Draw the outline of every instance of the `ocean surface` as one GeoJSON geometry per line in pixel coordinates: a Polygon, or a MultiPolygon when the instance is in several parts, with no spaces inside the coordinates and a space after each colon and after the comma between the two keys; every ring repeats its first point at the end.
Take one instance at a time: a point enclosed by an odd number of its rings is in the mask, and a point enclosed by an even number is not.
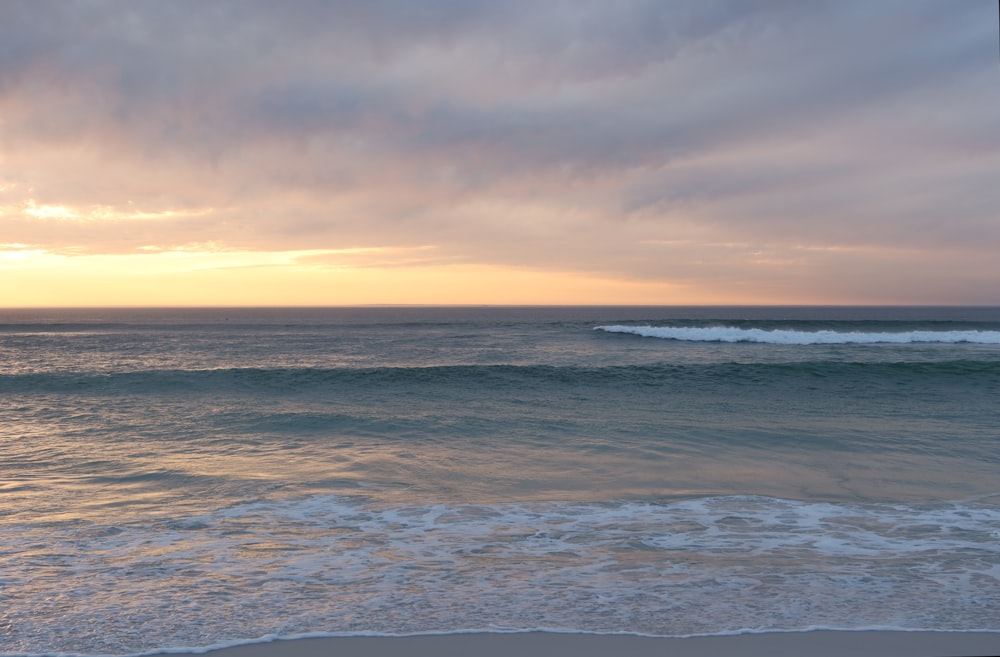
{"type": "Polygon", "coordinates": [[[269,636],[396,634],[535,629],[676,636],[817,628],[1000,631],[1000,308],[530,308],[438,308],[0,310],[0,655],[118,655],[246,642],[269,636]]]}

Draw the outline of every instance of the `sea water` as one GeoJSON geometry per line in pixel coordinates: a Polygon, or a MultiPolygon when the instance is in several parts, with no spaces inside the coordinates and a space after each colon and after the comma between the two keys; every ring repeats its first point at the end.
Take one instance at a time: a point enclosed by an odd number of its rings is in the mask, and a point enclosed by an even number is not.
{"type": "Polygon", "coordinates": [[[1000,309],[977,308],[465,308],[0,310],[0,654],[125,654],[249,641],[268,636],[437,633],[539,629],[676,636],[817,628],[1000,631],[1000,309]]]}

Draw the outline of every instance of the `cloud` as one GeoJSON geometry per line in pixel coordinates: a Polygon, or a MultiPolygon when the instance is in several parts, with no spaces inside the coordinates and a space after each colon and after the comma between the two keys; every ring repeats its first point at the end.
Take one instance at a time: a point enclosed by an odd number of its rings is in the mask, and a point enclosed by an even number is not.
{"type": "Polygon", "coordinates": [[[451,0],[344,2],[185,1],[150,3],[96,0],[84,3],[8,2],[0,8],[0,233],[5,242],[92,253],[130,253],[143,246],[213,242],[248,251],[436,246],[435,256],[450,261],[586,271],[645,280],[713,280],[722,270],[771,284],[782,268],[761,263],[784,263],[786,275],[822,279],[837,266],[857,266],[841,249],[803,259],[802,247],[850,249],[861,259],[880,249],[983,251],[1000,238],[1000,191],[989,173],[1000,169],[1000,91],[994,16],[984,4],[942,2],[692,2],[568,0],[543,3],[451,0]]]}

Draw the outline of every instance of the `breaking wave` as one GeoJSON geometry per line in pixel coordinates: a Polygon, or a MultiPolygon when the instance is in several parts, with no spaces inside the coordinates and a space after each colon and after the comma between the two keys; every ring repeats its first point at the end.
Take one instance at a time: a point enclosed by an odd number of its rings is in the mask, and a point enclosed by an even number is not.
{"type": "Polygon", "coordinates": [[[733,343],[758,343],[788,345],[845,344],[909,344],[913,343],[972,344],[1000,344],[1000,331],[974,330],[915,330],[892,332],[887,331],[879,332],[820,330],[809,331],[788,329],[745,328],[725,325],[702,327],[668,327],[650,326],[608,325],[595,327],[595,330],[682,341],[733,343]]]}

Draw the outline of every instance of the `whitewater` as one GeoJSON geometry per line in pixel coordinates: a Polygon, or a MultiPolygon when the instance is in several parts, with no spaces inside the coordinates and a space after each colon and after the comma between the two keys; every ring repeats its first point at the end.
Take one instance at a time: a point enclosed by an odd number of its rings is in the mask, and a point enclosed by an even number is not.
{"type": "Polygon", "coordinates": [[[728,326],[700,327],[669,327],[612,325],[594,327],[598,330],[614,333],[628,333],[646,337],[701,342],[719,342],[736,343],[740,342],[793,345],[882,344],[936,343],[949,344],[967,343],[972,344],[1000,344],[1000,332],[975,330],[953,331],[916,330],[892,332],[873,332],[818,330],[810,331],[771,329],[751,329],[728,326]]]}

